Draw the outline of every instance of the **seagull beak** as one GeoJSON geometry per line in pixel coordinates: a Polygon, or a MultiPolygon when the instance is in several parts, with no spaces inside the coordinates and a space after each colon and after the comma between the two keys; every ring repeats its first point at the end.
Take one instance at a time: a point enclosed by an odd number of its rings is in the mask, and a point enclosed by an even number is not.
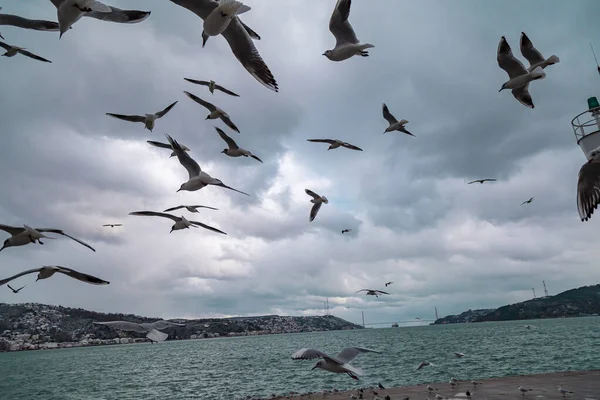
{"type": "Polygon", "coordinates": [[[39,278],[36,278],[36,282],[41,278],[37,277],[39,278]]]}
{"type": "Polygon", "coordinates": [[[317,368],[316,364],[313,368],[310,369],[313,370],[317,368]]]}
{"type": "Polygon", "coordinates": [[[0,247],[0,251],[1,251],[7,246],[3,245],[1,249],[0,247]]]}
{"type": "Polygon", "coordinates": [[[322,53],[323,56],[327,55],[325,54],[327,53],[322,53]]]}
{"type": "Polygon", "coordinates": [[[177,192],[178,192],[182,190],[181,188],[176,191],[177,192]]]}

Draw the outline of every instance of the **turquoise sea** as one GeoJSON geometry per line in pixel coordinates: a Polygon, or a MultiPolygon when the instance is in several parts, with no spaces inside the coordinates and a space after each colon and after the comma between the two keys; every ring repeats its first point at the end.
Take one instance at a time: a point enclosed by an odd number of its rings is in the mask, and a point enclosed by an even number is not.
{"type": "Polygon", "coordinates": [[[162,399],[240,399],[250,395],[268,397],[273,393],[304,392],[335,388],[346,389],[382,383],[386,386],[409,385],[420,383],[447,381],[452,377],[470,379],[559,371],[600,369],[600,317],[581,318],[430,326],[246,337],[165,342],[160,344],[139,344],[6,353],[0,354],[0,398],[14,400],[61,399],[93,400],[162,399]],[[362,354],[352,363],[364,369],[365,374],[358,383],[345,375],[311,369],[315,361],[290,360],[291,354],[302,347],[313,347],[334,355],[342,348],[350,345],[367,347],[380,350],[382,354],[362,354]],[[424,359],[435,365],[416,371],[416,366],[424,359]],[[466,357],[458,359],[452,354],[456,351],[465,353],[466,357]],[[528,323],[533,329],[524,328],[528,323]]]}

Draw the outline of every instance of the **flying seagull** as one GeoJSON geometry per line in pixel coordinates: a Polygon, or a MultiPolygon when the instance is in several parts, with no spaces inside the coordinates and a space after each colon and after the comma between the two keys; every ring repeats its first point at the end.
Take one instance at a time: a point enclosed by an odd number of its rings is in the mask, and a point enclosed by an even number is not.
{"type": "Polygon", "coordinates": [[[545,69],[547,66],[556,64],[561,60],[555,55],[550,56],[548,59],[545,59],[539,51],[535,48],[530,40],[526,34],[522,31],[520,41],[520,50],[523,57],[527,59],[530,65],[527,71],[531,72],[538,67],[545,69]]]}
{"type": "MultiPolygon", "coordinates": [[[[223,31],[222,35],[228,43],[233,53],[246,70],[257,80],[266,87],[278,93],[278,85],[273,75],[261,57],[252,40],[253,39],[261,39],[257,34],[242,23],[238,17],[234,17],[230,22],[227,28],[223,31]]],[[[219,3],[213,0],[170,0],[174,3],[191,11],[204,20],[208,18],[212,11],[218,7],[219,3]]],[[[204,44],[209,36],[203,35],[204,44]]]]}
{"type": "Polygon", "coordinates": [[[351,232],[351,229],[343,229],[341,232],[342,234],[351,232]]]}
{"type": "Polygon", "coordinates": [[[226,188],[248,196],[248,194],[226,185],[220,180],[212,177],[208,174],[202,171],[197,162],[190,157],[172,137],[167,134],[165,134],[177,157],[180,163],[188,172],[189,178],[187,182],[181,184],[179,191],[183,190],[190,191],[196,191],[201,189],[208,185],[214,185],[226,188]]]}
{"type": "Polygon", "coordinates": [[[262,163],[263,163],[261,159],[253,154],[249,151],[239,147],[233,139],[226,135],[224,131],[217,127],[215,128],[222,139],[227,143],[228,147],[221,152],[231,157],[238,157],[242,156],[246,157],[250,157],[262,163]]]}
{"type": "Polygon", "coordinates": [[[382,106],[383,117],[388,121],[389,125],[385,130],[383,134],[394,131],[399,131],[414,137],[414,135],[405,129],[404,125],[410,122],[404,119],[398,121],[391,113],[385,103],[383,103],[382,106]]]}
{"type": "Polygon", "coordinates": [[[105,224],[101,226],[105,227],[109,227],[113,228],[114,227],[119,227],[123,225],[119,223],[117,224],[105,224]]]}
{"type": "Polygon", "coordinates": [[[522,205],[532,203],[532,202],[534,199],[534,197],[531,198],[527,200],[520,204],[522,205]]]}
{"type": "Polygon", "coordinates": [[[387,287],[392,284],[394,283],[391,281],[387,282],[385,284],[386,288],[387,287]]]}
{"type": "MultiPolygon", "coordinates": [[[[151,141],[149,140],[146,142],[153,146],[160,148],[164,148],[168,149],[173,150],[170,156],[170,158],[176,156],[175,152],[169,144],[155,141],[151,141]]],[[[180,144],[181,147],[183,151],[190,151],[190,150],[187,146],[180,144]]]]}
{"type": "Polygon", "coordinates": [[[139,115],[126,115],[110,113],[106,113],[106,115],[119,119],[131,122],[139,122],[144,123],[146,129],[152,131],[155,125],[155,121],[165,115],[176,105],[178,101],[175,102],[166,107],[164,110],[151,114],[139,115]]]}
{"type": "MultiPolygon", "coordinates": [[[[427,361],[424,361],[422,362],[418,365],[417,370],[419,370],[427,366],[430,366],[431,364],[431,363],[427,361]]],[[[438,390],[436,389],[434,388],[434,390],[438,390]]]]}
{"type": "MultiPolygon", "coordinates": [[[[34,20],[25,18],[20,16],[8,14],[0,14],[0,25],[4,25],[17,27],[31,30],[42,31],[58,31],[59,29],[58,23],[50,21],[40,20],[34,20]]],[[[4,38],[1,36],[0,34],[0,38],[4,38]]],[[[2,8],[0,6],[0,11],[2,8]]]]}
{"type": "Polygon", "coordinates": [[[358,293],[364,291],[366,292],[366,295],[373,295],[377,297],[377,299],[379,294],[384,294],[389,295],[389,293],[383,291],[370,289],[362,289],[354,293],[358,293]]]}
{"type": "Polygon", "coordinates": [[[580,168],[577,189],[577,206],[579,215],[582,222],[589,220],[600,202],[600,198],[598,195],[600,188],[600,147],[591,152],[589,156],[589,161],[580,168]]]}
{"type": "Polygon", "coordinates": [[[358,376],[363,374],[359,368],[354,367],[349,363],[353,360],[361,353],[371,352],[380,353],[379,351],[358,347],[348,347],[341,350],[334,358],[318,350],[305,348],[299,350],[292,355],[292,359],[296,360],[300,359],[305,360],[309,360],[321,358],[312,369],[318,368],[335,373],[346,373],[353,379],[358,380],[358,376]]]}
{"type": "Polygon", "coordinates": [[[376,47],[370,43],[361,44],[348,20],[351,4],[351,0],[338,0],[329,21],[329,29],[336,39],[336,44],[334,48],[323,53],[330,61],[342,61],[351,58],[352,56],[359,55],[366,58],[369,55],[366,49],[376,47]]]}
{"type": "Polygon", "coordinates": [[[199,208],[205,208],[214,210],[218,210],[217,208],[209,207],[210,206],[196,205],[181,205],[179,206],[178,206],[166,209],[164,212],[173,211],[183,208],[192,213],[198,213],[200,212],[196,209],[199,208]]]}
{"type": "Polygon", "coordinates": [[[312,142],[322,143],[326,143],[330,144],[330,145],[327,150],[330,150],[335,149],[340,147],[344,147],[352,150],[363,151],[362,149],[358,147],[343,141],[336,139],[307,139],[307,141],[312,142]]]}
{"type": "Polygon", "coordinates": [[[162,342],[168,338],[168,334],[160,331],[160,330],[172,327],[185,326],[185,324],[172,323],[171,321],[160,320],[150,323],[138,323],[127,321],[117,321],[97,322],[93,322],[93,324],[106,326],[117,330],[137,332],[140,333],[147,333],[146,337],[152,342],[162,342]]]}
{"type": "Polygon", "coordinates": [[[214,80],[207,81],[203,81],[186,78],[184,78],[185,80],[195,84],[206,86],[207,86],[211,94],[214,94],[214,90],[218,90],[224,93],[228,94],[232,96],[239,97],[239,95],[217,84],[216,84],[214,80]]]}
{"type": "Polygon", "coordinates": [[[204,19],[203,30],[202,34],[204,43],[207,41],[209,36],[217,36],[223,33],[227,28],[232,20],[241,14],[250,11],[250,7],[236,0],[220,0],[217,7],[211,11],[209,15],[204,19]]]}
{"type": "Polygon", "coordinates": [[[485,179],[481,179],[472,181],[467,183],[468,184],[478,183],[483,184],[485,182],[493,182],[498,180],[496,179],[491,178],[487,178],[485,179]]]}
{"type": "Polygon", "coordinates": [[[148,211],[137,211],[129,213],[129,215],[142,216],[152,216],[168,218],[174,221],[176,223],[172,227],[170,233],[175,230],[186,229],[190,227],[202,227],[206,229],[226,235],[226,233],[220,230],[210,226],[197,221],[188,221],[184,216],[178,217],[171,214],[158,212],[148,211]]]}
{"type": "Polygon", "coordinates": [[[83,282],[95,285],[107,285],[109,282],[87,274],[76,271],[72,269],[60,266],[42,266],[44,267],[27,270],[19,273],[11,277],[1,280],[0,281],[0,286],[4,285],[13,280],[22,276],[33,273],[38,273],[36,281],[49,278],[58,272],[83,282]]]}
{"type": "Polygon", "coordinates": [[[26,285],[23,286],[18,289],[16,289],[12,288],[8,283],[7,286],[11,291],[12,289],[12,292],[16,294],[26,286],[26,285]]]}
{"type": "Polygon", "coordinates": [[[513,96],[522,104],[530,108],[534,108],[533,100],[528,90],[531,81],[545,78],[545,73],[541,67],[537,67],[530,72],[526,69],[522,62],[513,55],[511,48],[504,36],[502,36],[498,46],[497,55],[497,60],[499,67],[505,71],[509,75],[509,80],[503,84],[500,90],[511,89],[513,96]]]}
{"type": "Polygon", "coordinates": [[[0,250],[1,251],[6,247],[21,246],[31,243],[35,243],[36,241],[40,244],[44,244],[40,240],[40,238],[45,238],[52,239],[43,235],[42,232],[53,233],[67,237],[94,251],[96,250],[86,243],[67,234],[63,231],[59,229],[49,228],[31,228],[26,225],[23,227],[17,227],[0,224],[0,230],[3,230],[11,234],[11,237],[5,240],[3,246],[0,250]]]}
{"type": "Polygon", "coordinates": [[[51,63],[51,61],[41,57],[28,51],[24,48],[18,47],[19,46],[10,45],[4,42],[0,42],[0,47],[4,48],[7,51],[1,56],[8,57],[13,57],[18,54],[20,54],[36,60],[44,62],[51,63]]]}
{"type": "Polygon", "coordinates": [[[454,354],[457,358],[461,358],[465,356],[465,354],[460,352],[454,352],[454,354]]]}
{"type": "Polygon", "coordinates": [[[189,98],[211,111],[209,115],[204,119],[215,119],[219,118],[229,127],[236,132],[241,133],[237,127],[231,120],[228,114],[223,110],[209,102],[202,99],[189,92],[185,91],[184,92],[189,98]]]}
{"type": "Polygon", "coordinates": [[[314,203],[313,207],[311,208],[309,221],[312,222],[315,218],[320,208],[323,203],[328,204],[328,200],[325,196],[321,196],[310,190],[309,189],[305,189],[306,194],[307,194],[312,197],[311,203],[314,203]]]}

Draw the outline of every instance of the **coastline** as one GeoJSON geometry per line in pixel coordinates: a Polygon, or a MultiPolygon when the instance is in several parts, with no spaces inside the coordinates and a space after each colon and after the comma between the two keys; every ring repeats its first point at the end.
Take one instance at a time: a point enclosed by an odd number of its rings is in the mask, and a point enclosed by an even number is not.
{"type": "MultiPolygon", "coordinates": [[[[429,383],[439,390],[436,392],[448,399],[467,399],[465,394],[466,390],[470,391],[472,399],[491,400],[524,399],[538,399],[551,400],[565,399],[557,390],[557,384],[575,393],[566,395],[568,399],[600,400],[600,370],[591,370],[587,371],[574,371],[500,377],[499,378],[475,379],[482,384],[474,388],[470,380],[460,381],[454,390],[448,382],[429,383]],[[518,384],[531,390],[522,395],[517,389],[518,384]]],[[[427,383],[409,386],[400,386],[383,389],[364,389],[363,399],[370,399],[375,397],[373,391],[378,393],[378,397],[382,400],[389,395],[392,400],[400,400],[407,397],[428,399],[427,383]]],[[[270,399],[279,399],[316,400],[321,399],[336,400],[349,399],[351,395],[358,395],[358,389],[343,391],[322,393],[324,392],[277,396],[270,399]]],[[[435,395],[430,395],[429,399],[435,399],[435,395]]]]}

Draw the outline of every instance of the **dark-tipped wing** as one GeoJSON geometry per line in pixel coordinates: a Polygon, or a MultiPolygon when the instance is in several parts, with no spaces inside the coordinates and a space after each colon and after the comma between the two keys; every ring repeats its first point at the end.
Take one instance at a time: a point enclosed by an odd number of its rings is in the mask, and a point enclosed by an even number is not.
{"type": "Polygon", "coordinates": [[[8,25],[22,28],[27,29],[41,31],[59,31],[58,23],[50,21],[42,20],[34,20],[25,18],[20,16],[8,14],[0,14],[0,25],[8,25]]]}
{"type": "Polygon", "coordinates": [[[530,94],[528,90],[529,84],[528,82],[526,85],[513,89],[511,91],[514,97],[522,104],[529,108],[533,109],[534,105],[531,94],[530,94]]]}
{"type": "Polygon", "coordinates": [[[175,102],[166,107],[165,109],[155,114],[157,118],[160,118],[167,114],[178,102],[179,101],[175,101],[175,102]]]}
{"type": "Polygon", "coordinates": [[[19,273],[8,278],[7,278],[0,280],[0,286],[4,285],[13,280],[25,275],[33,273],[39,272],[41,268],[34,268],[36,269],[31,269],[23,271],[19,273]]]}
{"type": "Polygon", "coordinates": [[[88,244],[74,237],[67,234],[63,231],[59,229],[47,228],[34,228],[39,232],[46,232],[58,234],[69,238],[86,247],[95,252],[95,249],[88,244]]]}
{"type": "Polygon", "coordinates": [[[210,84],[211,83],[207,81],[193,80],[195,79],[185,78],[183,79],[185,80],[192,83],[199,85],[205,86],[209,86],[210,84]]]}
{"type": "Polygon", "coordinates": [[[306,140],[310,142],[325,143],[333,144],[337,141],[330,139],[308,139],[306,140]]]}
{"type": "Polygon", "coordinates": [[[208,17],[213,10],[219,6],[218,2],[213,0],[170,0],[171,2],[187,9],[191,11],[204,20],[208,17]]]}
{"type": "Polygon", "coordinates": [[[483,181],[481,180],[476,180],[472,181],[467,183],[467,184],[480,183],[483,181]]]}
{"type": "Polygon", "coordinates": [[[218,229],[205,224],[197,221],[188,221],[193,225],[198,226],[212,231],[226,235],[228,234],[218,229]]]}
{"type": "Polygon", "coordinates": [[[229,189],[230,190],[235,191],[242,194],[249,196],[250,195],[242,191],[236,189],[224,184],[224,183],[219,181],[219,183],[209,183],[212,185],[218,186],[229,189]]]}
{"type": "Polygon", "coordinates": [[[220,119],[229,127],[233,130],[239,133],[240,133],[240,131],[237,127],[231,120],[228,115],[221,115],[220,119]]]}
{"type": "Polygon", "coordinates": [[[336,355],[336,359],[344,363],[350,363],[354,359],[361,353],[370,352],[379,353],[381,352],[365,348],[357,347],[347,347],[342,350],[336,355]]]}
{"type": "Polygon", "coordinates": [[[354,150],[359,151],[363,151],[362,149],[349,143],[345,142],[342,145],[343,147],[354,150]]]}
{"type": "Polygon", "coordinates": [[[110,6],[112,12],[97,12],[93,11],[85,13],[84,16],[104,21],[119,23],[130,23],[128,24],[138,23],[143,21],[149,17],[151,13],[150,11],[128,10],[122,10],[113,6],[110,6]]]}
{"type": "Polygon", "coordinates": [[[545,59],[541,53],[535,48],[530,40],[526,34],[522,32],[520,40],[520,49],[521,53],[529,62],[530,66],[536,64],[543,62],[545,59]]]}
{"type": "Polygon", "coordinates": [[[176,222],[179,221],[180,218],[170,214],[158,212],[148,211],[138,211],[134,212],[130,212],[129,215],[142,216],[152,216],[168,218],[176,222]]]}
{"type": "Polygon", "coordinates": [[[388,294],[390,293],[386,292],[380,290],[376,290],[374,291],[381,294],[385,294],[390,295],[388,294]]]}
{"type": "Polygon", "coordinates": [[[386,104],[384,103],[383,102],[382,107],[383,117],[388,121],[390,125],[394,124],[398,122],[396,118],[391,114],[386,104]]]}
{"type": "Polygon", "coordinates": [[[372,292],[375,290],[369,289],[362,289],[357,291],[354,293],[358,293],[363,291],[368,292],[372,292]]]}
{"type": "Polygon", "coordinates": [[[171,145],[164,143],[155,141],[151,141],[149,140],[146,142],[156,147],[170,149],[172,149],[171,145]]]}
{"type": "Polygon", "coordinates": [[[184,208],[186,207],[183,205],[179,205],[181,206],[172,207],[165,210],[164,211],[164,212],[173,211],[184,208]]]}
{"type": "Polygon", "coordinates": [[[600,164],[599,159],[594,158],[580,168],[577,189],[577,208],[582,222],[589,220],[600,202],[600,164]]]}
{"type": "Polygon", "coordinates": [[[86,283],[97,285],[105,285],[109,284],[109,282],[91,275],[87,274],[68,268],[60,266],[54,266],[52,267],[57,268],[57,272],[64,274],[70,277],[86,283]]]}
{"type": "Polygon", "coordinates": [[[12,49],[12,46],[6,43],[2,42],[0,42],[0,47],[4,48],[7,52],[8,51],[12,49]]]}
{"type": "Polygon", "coordinates": [[[23,55],[39,61],[50,63],[51,63],[51,61],[37,55],[26,50],[20,48],[19,53],[23,55]]]}
{"type": "Polygon", "coordinates": [[[232,96],[239,97],[239,95],[227,89],[220,85],[216,84],[215,85],[215,89],[222,91],[224,93],[228,94],[232,96]]]}
{"type": "Polygon", "coordinates": [[[314,203],[314,204],[311,209],[310,213],[310,217],[309,221],[312,222],[316,217],[323,203],[319,201],[319,202],[314,203]]]}
{"type": "Polygon", "coordinates": [[[169,134],[165,134],[172,148],[175,152],[180,163],[188,172],[190,179],[194,177],[199,175],[201,171],[199,164],[188,155],[179,144],[176,140],[174,140],[169,134]]]}
{"type": "Polygon", "coordinates": [[[208,102],[189,92],[185,91],[184,92],[189,98],[211,111],[211,112],[216,110],[216,108],[212,103],[208,102]]]}
{"type": "Polygon", "coordinates": [[[119,119],[131,122],[140,122],[145,123],[146,119],[145,116],[133,115],[126,115],[110,113],[106,113],[106,115],[119,119]]]}
{"type": "Polygon", "coordinates": [[[351,0],[338,0],[329,22],[329,29],[336,39],[336,47],[337,47],[346,43],[351,43],[355,44],[359,42],[353,29],[348,20],[351,4],[351,0]]]}
{"type": "Polygon", "coordinates": [[[497,60],[498,64],[502,69],[506,71],[510,79],[529,73],[521,61],[516,58],[513,54],[510,46],[504,36],[502,36],[498,46],[497,53],[497,60]]]}
{"type": "Polygon", "coordinates": [[[25,231],[25,228],[23,227],[17,227],[1,224],[0,225],[0,230],[3,230],[7,232],[12,236],[17,235],[25,231]]]}
{"type": "Polygon", "coordinates": [[[258,157],[258,156],[251,154],[250,157],[262,163],[264,162],[258,157]]]}
{"type": "Polygon", "coordinates": [[[242,25],[243,26],[250,37],[255,40],[261,40],[261,37],[254,31],[245,24],[240,20],[239,20],[242,25]]]}
{"type": "Polygon", "coordinates": [[[319,195],[312,191],[308,189],[305,189],[306,194],[307,194],[315,199],[320,198],[320,195],[319,195]]]}
{"type": "Polygon", "coordinates": [[[294,353],[291,358],[295,360],[310,360],[320,358],[326,359],[338,364],[343,364],[340,361],[320,351],[315,349],[303,348],[294,353]]]}

